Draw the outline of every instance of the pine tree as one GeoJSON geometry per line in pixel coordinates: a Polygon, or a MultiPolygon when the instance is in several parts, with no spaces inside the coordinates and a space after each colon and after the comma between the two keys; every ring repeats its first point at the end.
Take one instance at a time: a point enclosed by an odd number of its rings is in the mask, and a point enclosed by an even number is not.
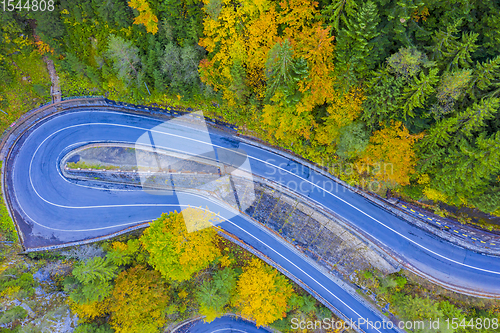
{"type": "Polygon", "coordinates": [[[118,36],[110,35],[109,37],[107,54],[113,61],[113,67],[117,73],[117,76],[126,83],[131,83],[133,79],[139,79],[140,62],[139,49],[133,45],[131,41],[127,41],[118,36]]]}
{"type": "Polygon", "coordinates": [[[358,6],[355,0],[335,0],[323,8],[324,9],[320,12],[325,19],[325,21],[331,23],[335,31],[335,32],[339,32],[340,23],[342,22],[344,25],[348,25],[348,17],[355,15],[355,12],[358,6]]]}
{"type": "Polygon", "coordinates": [[[306,77],[308,72],[307,62],[303,57],[293,58],[294,50],[288,39],[287,39],[281,43],[278,43],[270,50],[266,64],[267,90],[266,96],[268,100],[273,96],[276,91],[280,89],[284,93],[287,104],[294,104],[300,99],[300,95],[297,89],[297,84],[302,78],[306,77]]]}
{"type": "Polygon", "coordinates": [[[111,280],[116,274],[116,267],[105,259],[101,257],[95,257],[87,261],[76,266],[73,270],[73,274],[81,283],[86,284],[96,280],[100,280],[107,281],[111,280]]]}
{"type": "Polygon", "coordinates": [[[454,35],[458,32],[458,28],[462,23],[462,19],[455,21],[455,23],[447,26],[446,31],[440,30],[436,30],[434,35],[432,38],[433,44],[426,49],[431,52],[431,60],[435,61],[439,61],[444,58],[444,54],[448,48],[454,46],[458,38],[454,35]]]}
{"type": "Polygon", "coordinates": [[[472,61],[472,54],[476,51],[479,46],[475,44],[480,34],[472,32],[468,33],[463,33],[462,37],[460,42],[456,41],[447,43],[446,47],[446,51],[443,52],[443,55],[447,58],[449,62],[447,67],[448,69],[453,68],[455,69],[459,67],[465,68],[469,68],[472,61]]]}
{"type": "Polygon", "coordinates": [[[375,64],[374,60],[370,56],[374,47],[374,43],[369,42],[379,35],[377,27],[380,20],[378,14],[376,5],[371,0],[364,4],[359,12],[355,13],[353,17],[348,20],[346,27],[340,31],[337,39],[336,56],[339,68],[338,70],[339,74],[344,80],[348,80],[346,86],[349,86],[355,83],[355,80],[367,75],[370,70],[374,68],[375,64]]]}
{"type": "Polygon", "coordinates": [[[404,88],[404,92],[402,96],[403,102],[404,100],[403,111],[404,118],[406,121],[407,116],[414,117],[415,113],[413,112],[415,108],[420,108],[424,107],[425,101],[431,94],[435,92],[435,88],[434,87],[439,80],[438,75],[438,68],[434,68],[430,70],[428,75],[425,75],[423,71],[421,72],[419,78],[415,77],[413,82],[408,86],[404,88]]]}
{"type": "Polygon", "coordinates": [[[482,63],[478,63],[475,68],[473,72],[473,78],[468,90],[472,98],[476,99],[487,96],[490,97],[500,97],[500,56],[497,56],[482,63]]]}

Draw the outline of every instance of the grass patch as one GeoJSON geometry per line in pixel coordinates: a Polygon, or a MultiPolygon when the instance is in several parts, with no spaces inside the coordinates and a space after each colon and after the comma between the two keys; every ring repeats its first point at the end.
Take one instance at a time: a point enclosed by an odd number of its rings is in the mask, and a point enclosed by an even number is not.
{"type": "Polygon", "coordinates": [[[104,170],[119,170],[120,168],[119,166],[111,165],[91,164],[87,163],[83,161],[78,161],[80,162],[69,162],[67,163],[67,167],[71,169],[79,169],[77,168],[83,169],[104,170]]]}

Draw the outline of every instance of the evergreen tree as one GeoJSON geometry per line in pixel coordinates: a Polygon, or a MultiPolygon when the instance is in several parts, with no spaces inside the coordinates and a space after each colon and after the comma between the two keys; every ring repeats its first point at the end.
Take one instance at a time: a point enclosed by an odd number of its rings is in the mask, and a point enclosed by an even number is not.
{"type": "Polygon", "coordinates": [[[414,117],[415,113],[413,112],[415,108],[423,108],[426,100],[435,90],[434,86],[435,86],[439,79],[437,74],[439,69],[435,68],[430,70],[428,75],[425,75],[423,71],[419,73],[421,74],[419,78],[415,77],[413,81],[409,85],[404,88],[404,92],[402,98],[404,102],[403,107],[403,116],[406,121],[407,116],[414,117]]]}
{"type": "Polygon", "coordinates": [[[340,32],[340,25],[341,21],[346,27],[348,24],[348,17],[354,16],[356,14],[356,10],[358,6],[355,0],[332,0],[331,3],[324,7],[321,13],[325,20],[325,21],[330,23],[333,27],[335,32],[340,32]]]}
{"type": "Polygon", "coordinates": [[[338,63],[338,72],[342,78],[341,82],[348,82],[343,85],[348,87],[356,82],[356,79],[360,79],[368,74],[370,70],[374,68],[377,61],[370,56],[374,47],[373,39],[379,35],[377,27],[380,20],[377,12],[377,8],[371,0],[364,4],[359,12],[355,13],[353,17],[348,20],[346,27],[340,31],[337,39],[336,56],[338,63]]]}
{"type": "Polygon", "coordinates": [[[126,83],[131,83],[134,79],[138,80],[140,76],[139,75],[140,67],[141,63],[139,55],[139,49],[130,42],[118,36],[110,35],[108,45],[108,49],[107,54],[113,62],[113,66],[119,78],[126,83]]]}
{"type": "Polygon", "coordinates": [[[427,47],[427,49],[431,55],[431,60],[436,61],[440,61],[445,57],[445,53],[448,48],[453,48],[454,45],[456,45],[456,40],[458,39],[455,35],[458,31],[458,27],[462,25],[462,20],[458,20],[453,24],[446,26],[446,32],[440,29],[435,31],[434,37],[433,35],[432,40],[432,45],[427,47]]]}
{"type": "Polygon", "coordinates": [[[287,39],[281,43],[277,43],[269,52],[266,64],[267,89],[266,96],[269,101],[274,95],[277,90],[281,90],[284,93],[286,101],[290,104],[296,101],[295,95],[298,93],[297,88],[298,81],[307,76],[307,61],[302,58],[294,58],[294,50],[288,39],[287,39]]]}
{"type": "Polygon", "coordinates": [[[79,304],[89,304],[95,302],[101,301],[105,298],[110,295],[113,287],[111,282],[117,273],[117,267],[109,261],[101,257],[95,257],[84,262],[77,264],[73,270],[73,274],[76,279],[73,284],[67,283],[65,288],[69,295],[71,300],[79,304]]]}
{"type": "Polygon", "coordinates": [[[474,69],[472,82],[469,85],[469,93],[473,99],[475,99],[487,96],[490,97],[500,97],[500,56],[497,56],[482,63],[478,63],[474,69]]]}
{"type": "Polygon", "coordinates": [[[224,308],[229,302],[234,293],[236,285],[236,274],[234,270],[226,267],[222,270],[217,271],[213,276],[213,281],[204,281],[197,290],[196,295],[197,300],[200,304],[200,313],[206,316],[205,321],[210,322],[224,313],[224,308]]]}
{"type": "Polygon", "coordinates": [[[459,67],[465,68],[469,68],[472,61],[472,54],[477,50],[478,46],[476,44],[479,34],[472,32],[468,33],[463,33],[462,36],[461,41],[454,41],[446,43],[446,51],[442,52],[446,59],[447,58],[449,62],[447,67],[448,69],[452,68],[455,69],[459,67]]]}

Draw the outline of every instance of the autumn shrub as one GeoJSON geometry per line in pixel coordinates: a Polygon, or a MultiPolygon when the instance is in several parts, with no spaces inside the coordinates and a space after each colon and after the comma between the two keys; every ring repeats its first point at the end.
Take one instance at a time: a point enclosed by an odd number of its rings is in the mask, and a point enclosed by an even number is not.
{"type": "Polygon", "coordinates": [[[14,268],[7,270],[0,277],[0,294],[6,294],[15,295],[18,297],[25,297],[30,296],[34,294],[34,288],[36,284],[31,273],[23,273],[19,272],[14,268]]]}
{"type": "Polygon", "coordinates": [[[90,322],[98,317],[102,317],[109,314],[109,310],[111,299],[107,298],[101,301],[81,304],[75,302],[70,299],[68,301],[70,308],[74,313],[78,314],[79,319],[83,322],[90,322]]]}

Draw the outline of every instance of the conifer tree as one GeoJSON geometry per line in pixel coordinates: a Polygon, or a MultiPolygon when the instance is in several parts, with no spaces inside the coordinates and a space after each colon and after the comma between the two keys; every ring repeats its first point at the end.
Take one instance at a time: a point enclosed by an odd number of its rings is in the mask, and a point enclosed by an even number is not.
{"type": "Polygon", "coordinates": [[[346,27],[340,31],[337,39],[336,56],[339,68],[338,72],[341,77],[348,82],[348,86],[354,84],[355,80],[367,75],[370,70],[374,68],[375,64],[375,59],[371,58],[370,55],[375,45],[371,41],[380,34],[376,28],[380,20],[378,14],[376,5],[371,0],[364,4],[359,12],[355,13],[353,17],[348,20],[346,27]]]}
{"type": "Polygon", "coordinates": [[[403,102],[404,100],[403,111],[405,121],[407,116],[414,117],[415,113],[412,111],[416,108],[423,108],[426,100],[435,90],[434,86],[435,86],[439,79],[438,76],[438,68],[434,68],[430,70],[428,75],[425,75],[423,71],[421,72],[419,78],[415,77],[413,81],[410,85],[404,88],[404,92],[402,96],[403,102]]]}
{"type": "Polygon", "coordinates": [[[475,99],[480,98],[485,96],[492,97],[500,97],[500,56],[496,56],[495,58],[488,60],[482,63],[477,64],[473,71],[473,77],[472,81],[469,85],[468,91],[472,98],[475,99]]]}
{"type": "Polygon", "coordinates": [[[478,46],[476,42],[480,34],[472,32],[468,33],[463,33],[460,41],[447,42],[446,47],[446,51],[443,52],[443,55],[447,58],[449,62],[447,67],[448,69],[453,68],[455,69],[460,67],[463,68],[469,68],[472,61],[472,54],[477,50],[478,46]]]}

